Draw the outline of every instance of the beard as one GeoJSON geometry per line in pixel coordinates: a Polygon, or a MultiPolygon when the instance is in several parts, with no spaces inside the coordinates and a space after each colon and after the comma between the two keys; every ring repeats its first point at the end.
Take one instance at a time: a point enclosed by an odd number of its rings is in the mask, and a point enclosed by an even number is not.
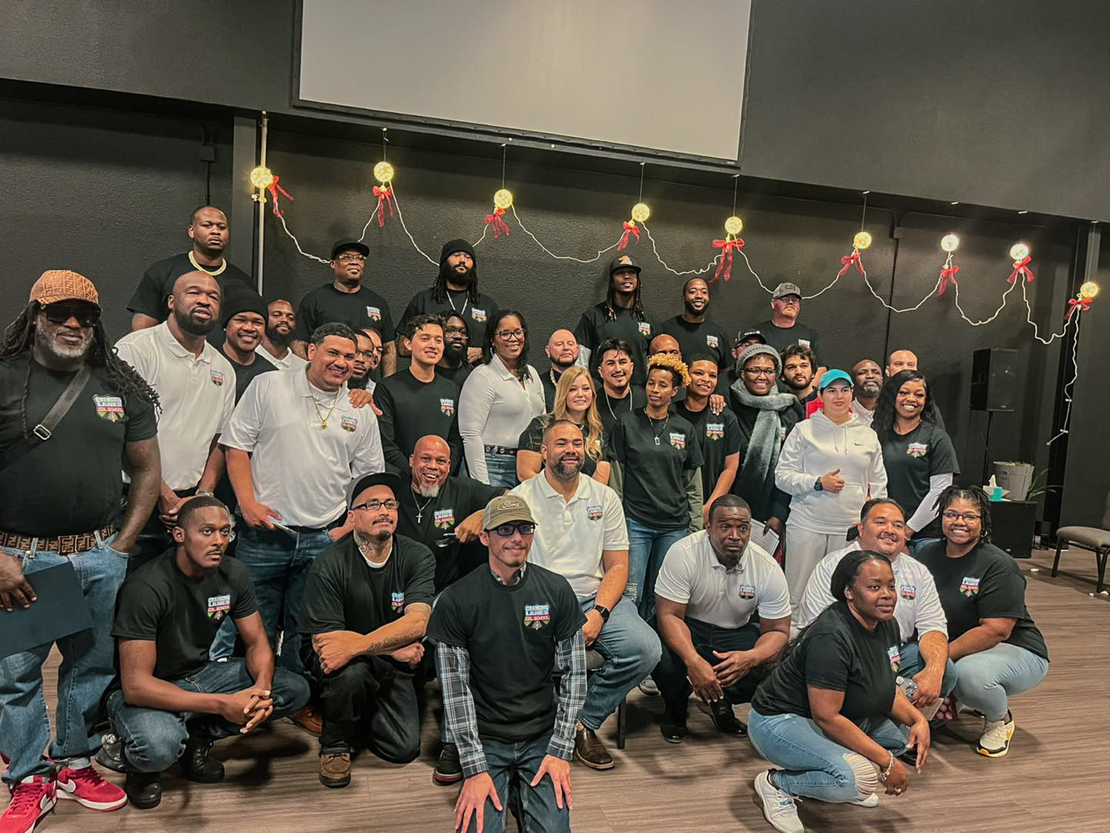
{"type": "Polygon", "coordinates": [[[294,331],[292,330],[286,333],[281,333],[275,328],[267,326],[265,332],[265,337],[274,345],[280,347],[287,347],[293,339],[294,331]]]}
{"type": "Polygon", "coordinates": [[[860,385],[860,390],[866,397],[877,397],[881,391],[881,384],[874,382],[866,382],[860,385]]]}
{"type": "Polygon", "coordinates": [[[805,390],[812,381],[812,376],[802,384],[799,384],[793,381],[792,377],[783,377],[783,381],[790,390],[794,392],[805,390]]]}
{"type": "Polygon", "coordinates": [[[69,360],[83,357],[88,353],[92,342],[93,334],[91,328],[87,333],[83,333],[83,345],[71,347],[58,344],[45,332],[37,326],[34,331],[34,338],[36,346],[44,353],[58,359],[69,360]]]}
{"type": "Polygon", "coordinates": [[[421,481],[415,485],[417,490],[422,497],[427,498],[435,498],[439,496],[441,487],[440,484],[428,485],[421,481]]]}
{"type": "Polygon", "coordinates": [[[194,319],[190,314],[185,313],[179,308],[175,307],[172,311],[173,316],[180,329],[185,333],[195,336],[207,336],[216,325],[216,320],[215,316],[208,321],[204,322],[194,319]]]}
{"type": "Polygon", "coordinates": [[[684,300],[684,307],[686,312],[692,317],[698,317],[707,315],[709,307],[709,303],[707,302],[702,310],[698,310],[689,302],[684,300]]]}
{"type": "Polygon", "coordinates": [[[466,287],[470,286],[474,280],[474,268],[472,267],[464,272],[460,272],[450,266],[445,262],[440,268],[441,275],[445,278],[446,282],[449,283],[466,287]]]}
{"type": "Polygon", "coordinates": [[[553,474],[561,480],[570,480],[578,476],[581,470],[582,462],[580,458],[572,462],[566,462],[561,456],[554,464],[551,468],[553,474]]]}
{"type": "Polygon", "coordinates": [[[468,346],[466,343],[449,343],[445,342],[443,357],[450,362],[457,362],[462,360],[467,356],[468,346]]]}
{"type": "Polygon", "coordinates": [[[725,555],[725,564],[727,572],[735,572],[739,567],[745,550],[742,550],[738,553],[727,552],[725,555]]]}

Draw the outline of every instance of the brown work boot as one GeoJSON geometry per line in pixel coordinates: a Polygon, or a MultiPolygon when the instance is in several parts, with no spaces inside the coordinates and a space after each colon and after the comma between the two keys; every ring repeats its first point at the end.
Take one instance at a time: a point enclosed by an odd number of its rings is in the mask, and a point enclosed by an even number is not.
{"type": "Polygon", "coordinates": [[[318,737],[322,734],[322,715],[313,705],[307,705],[290,718],[292,721],[307,732],[318,737]]]}
{"type": "Polygon", "coordinates": [[[603,743],[598,737],[594,731],[578,723],[576,728],[575,745],[575,756],[581,763],[595,770],[605,770],[612,769],[615,765],[614,761],[603,743]]]}
{"type": "Polygon", "coordinates": [[[340,788],[348,786],[350,782],[351,756],[349,752],[322,752],[320,756],[320,780],[323,785],[330,788],[340,788]]]}

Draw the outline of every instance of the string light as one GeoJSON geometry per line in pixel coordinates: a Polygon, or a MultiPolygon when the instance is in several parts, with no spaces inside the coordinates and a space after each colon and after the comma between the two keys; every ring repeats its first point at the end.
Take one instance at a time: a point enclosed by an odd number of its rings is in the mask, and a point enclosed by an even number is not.
{"type": "Polygon", "coordinates": [[[1012,260],[1016,262],[1021,261],[1030,256],[1030,248],[1025,244],[1020,242],[1015,244],[1010,248],[1009,253],[1012,260]]]}
{"type": "Polygon", "coordinates": [[[1099,285],[1093,281],[1088,281],[1081,285],[1078,295],[1082,298],[1089,299],[1093,299],[1098,296],[1100,289],[1099,285]]]}
{"type": "Polygon", "coordinates": [[[379,162],[374,166],[373,173],[374,177],[384,186],[390,185],[395,175],[395,170],[391,163],[383,160],[379,162]]]}
{"type": "Polygon", "coordinates": [[[268,167],[260,165],[252,169],[249,176],[252,187],[261,191],[266,189],[273,183],[274,177],[273,173],[268,167]]]}
{"type": "Polygon", "coordinates": [[[508,210],[513,204],[513,195],[508,189],[502,188],[495,192],[493,199],[494,204],[497,209],[508,210]]]}
{"type": "Polygon", "coordinates": [[[734,215],[727,218],[724,224],[725,233],[734,236],[740,234],[743,229],[743,223],[740,217],[734,215]]]}
{"type": "Polygon", "coordinates": [[[865,250],[871,246],[872,242],[872,238],[871,234],[865,231],[861,231],[854,236],[853,241],[853,247],[860,250],[865,250]]]}
{"type": "Polygon", "coordinates": [[[942,238],[940,242],[940,246],[942,250],[948,253],[952,253],[958,250],[960,245],[960,239],[955,233],[949,233],[942,238]]]}

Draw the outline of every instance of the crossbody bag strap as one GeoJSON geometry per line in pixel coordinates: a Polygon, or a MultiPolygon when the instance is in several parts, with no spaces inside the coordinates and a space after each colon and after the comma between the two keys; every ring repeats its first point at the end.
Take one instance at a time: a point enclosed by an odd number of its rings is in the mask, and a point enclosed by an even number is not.
{"type": "Polygon", "coordinates": [[[91,370],[87,362],[81,368],[46,415],[32,430],[30,438],[24,438],[23,442],[15,444],[7,453],[6,458],[0,471],[6,470],[30,451],[51,437],[53,431],[68,412],[86,386],[91,374],[91,370]]]}

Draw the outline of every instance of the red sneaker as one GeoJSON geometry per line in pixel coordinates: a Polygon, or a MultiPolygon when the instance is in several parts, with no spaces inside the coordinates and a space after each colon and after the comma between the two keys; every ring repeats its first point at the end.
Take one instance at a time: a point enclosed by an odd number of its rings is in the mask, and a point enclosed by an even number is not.
{"type": "Polygon", "coordinates": [[[109,811],[116,810],[126,805],[127,799],[123,789],[103,779],[91,765],[81,769],[62,768],[57,774],[55,782],[57,799],[72,800],[87,808],[100,811],[109,811]]]}
{"type": "Polygon", "coordinates": [[[34,776],[32,780],[14,785],[11,789],[11,801],[0,817],[0,833],[31,833],[38,821],[54,807],[56,802],[54,783],[46,777],[34,776]]]}

